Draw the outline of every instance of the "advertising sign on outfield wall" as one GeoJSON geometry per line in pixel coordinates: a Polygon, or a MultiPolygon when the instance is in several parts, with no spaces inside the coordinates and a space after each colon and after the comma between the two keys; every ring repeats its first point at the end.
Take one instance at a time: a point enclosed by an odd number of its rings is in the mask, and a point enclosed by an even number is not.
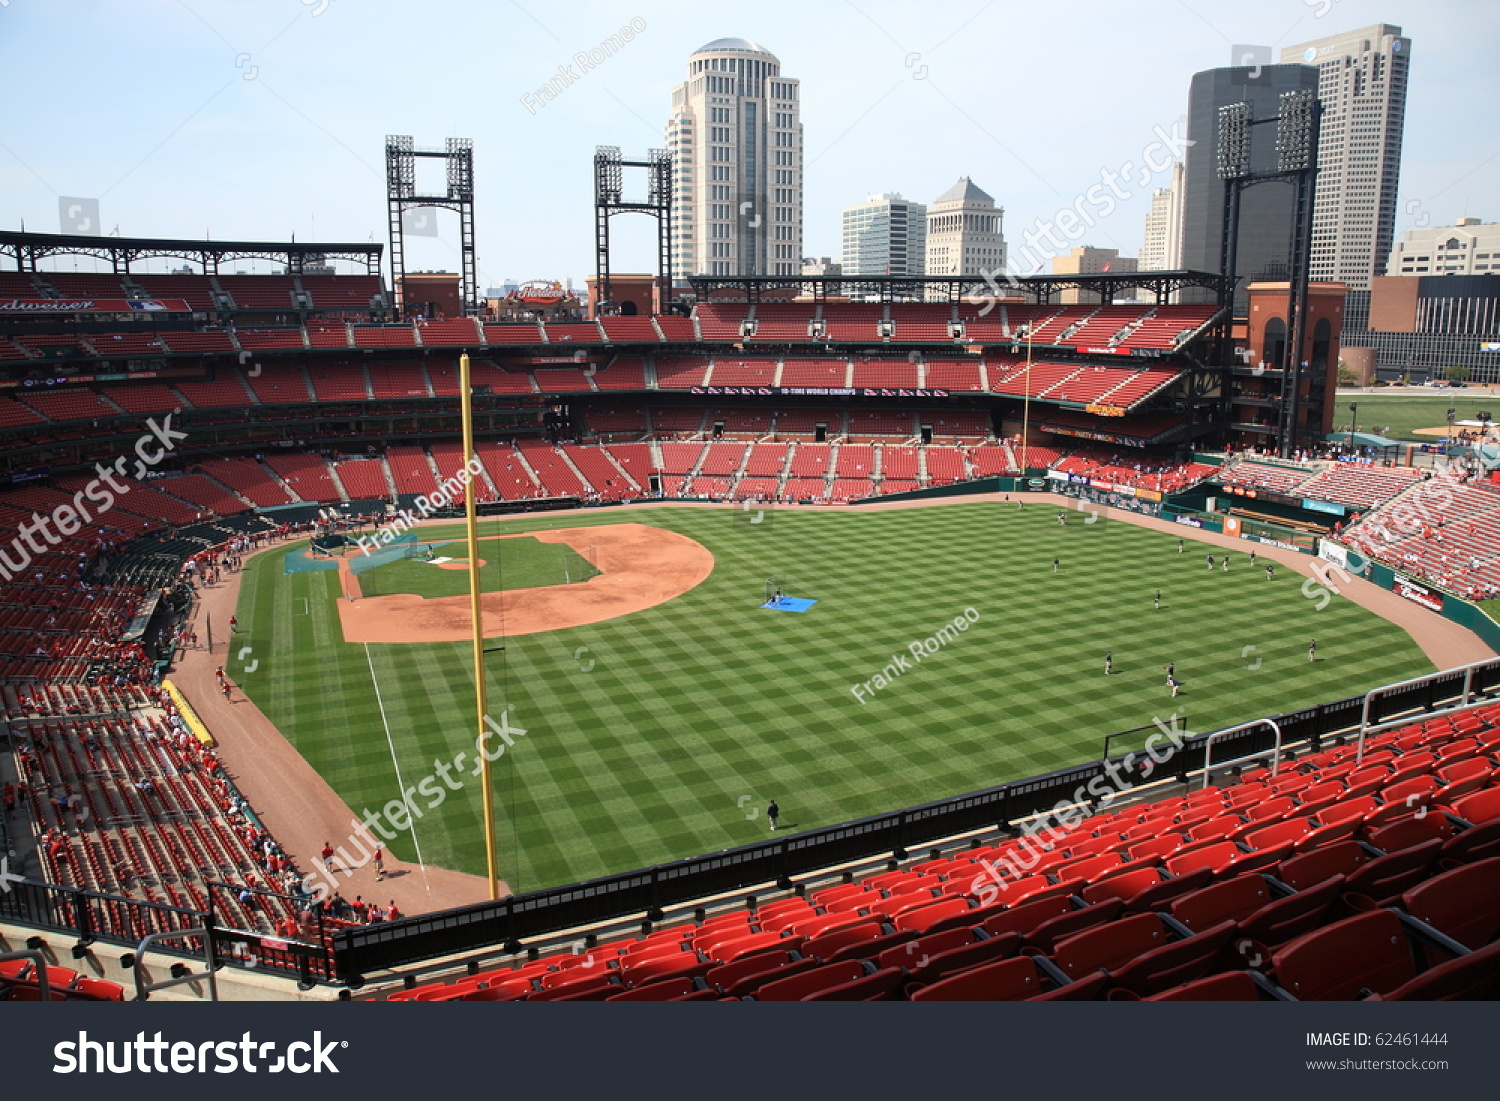
{"type": "Polygon", "coordinates": [[[1443,594],[1397,574],[1393,580],[1393,588],[1396,593],[1422,606],[1441,613],[1443,609],[1443,594]]]}

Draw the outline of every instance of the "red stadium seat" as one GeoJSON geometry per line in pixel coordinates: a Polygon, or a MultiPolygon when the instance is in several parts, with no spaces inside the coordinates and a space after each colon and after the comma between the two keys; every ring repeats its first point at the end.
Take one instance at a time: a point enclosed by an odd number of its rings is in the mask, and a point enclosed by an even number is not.
{"type": "Polygon", "coordinates": [[[864,977],[866,971],[860,961],[845,961],[815,968],[790,977],[775,980],[764,985],[755,993],[758,1001],[799,1001],[810,995],[848,983],[864,977]]]}
{"type": "Polygon", "coordinates": [[[1377,910],[1349,918],[1301,936],[1275,951],[1271,965],[1278,984],[1301,1001],[1355,1000],[1371,992],[1384,995],[1397,989],[1416,976],[1414,960],[1399,918],[1388,910],[1377,910]]]}
{"type": "Polygon", "coordinates": [[[1500,1001],[1500,941],[1469,954],[1436,965],[1388,993],[1377,996],[1386,1001],[1500,1001]]]}
{"type": "Polygon", "coordinates": [[[1143,913],[1120,919],[1081,933],[1062,941],[1055,946],[1052,957],[1058,968],[1073,979],[1080,979],[1094,971],[1121,967],[1137,957],[1169,942],[1171,938],[1170,929],[1157,913],[1143,913]]]}
{"type": "Polygon", "coordinates": [[[1496,820],[1461,831],[1444,843],[1439,855],[1439,861],[1465,863],[1500,856],[1500,820],[1496,820]]]}
{"type": "Polygon", "coordinates": [[[1474,825],[1484,824],[1500,819],[1500,785],[1464,796],[1453,804],[1453,810],[1457,816],[1474,825]]]}
{"type": "Polygon", "coordinates": [[[903,965],[909,976],[908,992],[941,979],[949,975],[1001,959],[1015,956],[1021,945],[1021,938],[1015,933],[956,946],[930,956],[919,956],[903,965]]]}
{"type": "Polygon", "coordinates": [[[1118,899],[1127,903],[1142,891],[1160,884],[1162,880],[1159,871],[1154,867],[1146,867],[1096,880],[1083,890],[1082,896],[1086,902],[1092,904],[1111,899],[1118,899]]]}
{"type": "Polygon", "coordinates": [[[1340,841],[1293,857],[1283,862],[1276,871],[1276,877],[1298,890],[1314,886],[1334,876],[1352,874],[1372,859],[1366,850],[1355,841],[1340,841]]]}
{"type": "Polygon", "coordinates": [[[905,974],[900,968],[888,968],[846,982],[817,990],[804,996],[801,1001],[869,1001],[888,1000],[896,994],[905,978],[905,974]]]}
{"type": "Polygon", "coordinates": [[[1443,815],[1430,812],[1419,816],[1415,814],[1407,816],[1368,832],[1365,837],[1370,845],[1387,853],[1398,851],[1435,839],[1445,841],[1456,833],[1455,825],[1443,815]]]}
{"type": "Polygon", "coordinates": [[[1218,969],[1226,959],[1226,952],[1237,931],[1234,921],[1225,921],[1215,926],[1141,954],[1110,970],[1113,985],[1144,997],[1201,977],[1218,969]]]}
{"type": "Polygon", "coordinates": [[[1425,879],[1438,857],[1442,844],[1439,840],[1433,839],[1372,860],[1349,875],[1345,885],[1345,892],[1367,896],[1381,906],[1388,904],[1404,891],[1425,879]]]}
{"type": "Polygon", "coordinates": [[[1241,921],[1255,913],[1274,900],[1271,891],[1264,877],[1253,873],[1236,877],[1182,896],[1171,903],[1170,910],[1173,917],[1195,932],[1201,932],[1226,920],[1241,921]]]}
{"type": "Polygon", "coordinates": [[[1166,858],[1165,865],[1174,876],[1202,868],[1207,868],[1216,874],[1231,862],[1245,855],[1244,851],[1233,841],[1219,841],[1191,849],[1166,858]]]}
{"type": "Polygon", "coordinates": [[[1049,952],[1061,941],[1102,924],[1115,920],[1123,912],[1123,902],[1117,899],[1110,899],[1082,909],[1075,909],[1068,913],[1054,917],[1037,926],[1025,936],[1027,945],[1049,952]]]}
{"type": "Polygon", "coordinates": [[[604,1000],[611,1001],[670,1001],[691,993],[697,988],[692,978],[681,977],[634,988],[612,995],[604,1000]]]}
{"type": "Polygon", "coordinates": [[[1401,906],[1410,914],[1472,950],[1478,950],[1500,936],[1500,857],[1466,865],[1430,879],[1404,892],[1401,897],[1401,906]]]}
{"type": "Polygon", "coordinates": [[[1252,945],[1275,946],[1284,943],[1348,913],[1348,907],[1341,901],[1345,881],[1342,876],[1335,876],[1311,888],[1272,902],[1240,922],[1240,932],[1252,945]]]}
{"type": "Polygon", "coordinates": [[[945,978],[911,993],[910,1001],[1023,1001],[1039,993],[1044,989],[1044,975],[1032,957],[1022,956],[976,967],[945,978]]]}
{"type": "Polygon", "coordinates": [[[791,976],[821,966],[820,961],[810,957],[797,959],[792,952],[776,951],[741,958],[732,963],[712,968],[703,975],[705,983],[725,996],[740,997],[750,994],[766,983],[791,976]]]}
{"type": "Polygon", "coordinates": [[[1155,1002],[1170,1001],[1261,1001],[1262,997],[1260,988],[1248,972],[1234,971],[1208,977],[1142,999],[1155,1002]]]}

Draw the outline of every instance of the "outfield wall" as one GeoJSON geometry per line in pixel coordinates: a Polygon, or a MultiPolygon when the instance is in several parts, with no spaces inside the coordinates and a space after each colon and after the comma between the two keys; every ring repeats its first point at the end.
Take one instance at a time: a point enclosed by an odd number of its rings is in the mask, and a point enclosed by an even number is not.
{"type": "Polygon", "coordinates": [[[1440,614],[1445,618],[1472,631],[1493,651],[1500,655],[1500,625],[1474,603],[1438,588],[1429,582],[1407,575],[1379,561],[1371,560],[1369,579],[1380,587],[1397,593],[1440,614]]]}

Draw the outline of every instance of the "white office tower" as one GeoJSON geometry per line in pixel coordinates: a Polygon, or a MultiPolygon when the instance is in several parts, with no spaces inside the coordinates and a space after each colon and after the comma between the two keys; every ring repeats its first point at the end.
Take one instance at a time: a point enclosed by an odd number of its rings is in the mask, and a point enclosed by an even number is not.
{"type": "Polygon", "coordinates": [[[1151,208],[1146,220],[1143,244],[1138,257],[1138,271],[1172,271],[1182,269],[1183,186],[1184,168],[1182,161],[1173,164],[1171,178],[1168,187],[1157,189],[1153,192],[1151,208]]]}
{"type": "Polygon", "coordinates": [[[679,277],[696,274],[727,276],[799,275],[802,257],[802,194],[803,145],[798,81],[781,77],[778,58],[754,43],[734,37],[709,43],[689,56],[687,80],[672,89],[672,116],[667,125],[667,147],[674,160],[672,248],[674,274],[679,277]]]}
{"type": "Polygon", "coordinates": [[[1319,69],[1318,95],[1323,105],[1314,209],[1310,276],[1313,281],[1343,282],[1356,291],[1369,291],[1371,278],[1383,271],[1393,242],[1411,43],[1395,25],[1377,25],[1284,48],[1282,63],[1299,62],[1319,69]]]}
{"type": "Polygon", "coordinates": [[[846,275],[924,275],[927,207],[923,204],[906,201],[898,192],[872,196],[862,203],[843,209],[841,272],[846,275]]]}

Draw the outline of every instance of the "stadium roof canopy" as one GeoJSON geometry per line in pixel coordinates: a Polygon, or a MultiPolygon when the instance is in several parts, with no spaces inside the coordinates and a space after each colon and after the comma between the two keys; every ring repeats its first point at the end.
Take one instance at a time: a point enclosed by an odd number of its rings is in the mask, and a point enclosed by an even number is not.
{"type": "Polygon", "coordinates": [[[1357,447],[1365,447],[1377,449],[1392,449],[1402,447],[1402,443],[1383,436],[1361,432],[1337,432],[1329,434],[1324,438],[1328,441],[1345,443],[1357,447]]]}
{"type": "Polygon", "coordinates": [[[0,263],[0,268],[19,271],[37,271],[37,260],[56,255],[85,255],[108,261],[114,273],[126,273],[133,261],[153,257],[178,258],[198,261],[206,272],[217,274],[219,264],[234,260],[257,258],[285,264],[289,272],[300,274],[309,263],[319,264],[328,259],[342,259],[364,264],[371,275],[379,272],[383,245],[374,243],[256,242],[138,238],[0,231],[0,257],[13,258],[13,263],[0,263]]]}
{"type": "Polygon", "coordinates": [[[807,296],[820,300],[830,297],[872,301],[926,301],[949,302],[990,297],[996,301],[1011,300],[1047,303],[1062,289],[1076,289],[1097,296],[1100,303],[1131,297],[1136,288],[1151,292],[1159,303],[1169,301],[1168,295],[1185,287],[1205,288],[1217,294],[1238,280],[1207,272],[1181,270],[1084,274],[1039,274],[1008,277],[992,273],[989,280],[977,274],[938,276],[799,276],[689,276],[687,280],[697,298],[740,299],[753,302],[807,296]]]}

